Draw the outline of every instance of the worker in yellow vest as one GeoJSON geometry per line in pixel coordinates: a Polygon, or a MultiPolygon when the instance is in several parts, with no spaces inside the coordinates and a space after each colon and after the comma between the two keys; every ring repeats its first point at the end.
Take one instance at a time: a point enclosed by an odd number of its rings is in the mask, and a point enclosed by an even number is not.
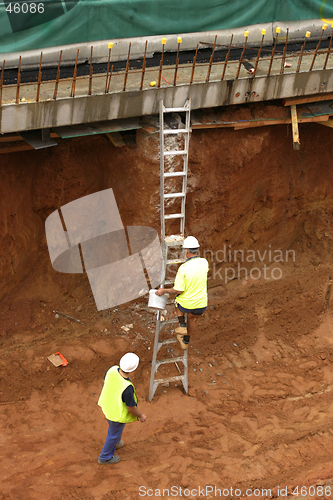
{"type": "Polygon", "coordinates": [[[155,293],[160,296],[166,293],[177,295],[175,300],[176,304],[176,312],[180,326],[175,330],[177,334],[177,338],[182,348],[186,350],[190,341],[190,337],[194,332],[196,317],[202,315],[207,308],[207,300],[208,302],[207,288],[208,260],[199,257],[199,242],[195,237],[189,236],[184,240],[183,247],[185,251],[186,260],[179,268],[175,279],[173,288],[159,288],[155,293]],[[185,321],[185,312],[187,315],[187,325],[185,321]]]}
{"type": "Polygon", "coordinates": [[[103,464],[113,464],[120,461],[119,456],[114,454],[116,450],[123,446],[123,442],[121,439],[125,424],[138,420],[143,423],[147,417],[139,411],[137,405],[137,398],[134,386],[128,377],[129,373],[134,372],[138,366],[139,362],[139,357],[133,353],[127,353],[122,357],[118,366],[113,366],[106,372],[103,388],[98,403],[101,408],[109,424],[108,433],[104,445],[98,459],[98,463],[103,464]]]}

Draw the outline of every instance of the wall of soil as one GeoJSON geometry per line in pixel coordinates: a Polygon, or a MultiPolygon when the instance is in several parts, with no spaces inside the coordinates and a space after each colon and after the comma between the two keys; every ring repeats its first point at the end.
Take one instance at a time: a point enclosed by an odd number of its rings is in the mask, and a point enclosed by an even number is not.
{"type": "MultiPolygon", "coordinates": [[[[305,124],[300,127],[302,146],[300,151],[293,151],[290,125],[250,129],[235,132],[229,129],[194,130],[191,137],[186,218],[187,234],[196,234],[208,258],[215,262],[215,278],[223,262],[223,249],[235,251],[242,250],[267,251],[265,261],[269,256],[269,250],[296,250],[298,260],[304,255],[315,263],[327,257],[332,247],[332,218],[333,176],[330,147],[332,129],[316,124],[305,124]]],[[[126,136],[127,146],[115,148],[105,135],[61,141],[59,146],[39,151],[19,152],[1,156],[0,175],[1,206],[0,219],[0,299],[11,293],[31,271],[36,262],[45,262],[46,268],[41,269],[41,276],[54,276],[53,270],[48,262],[44,225],[46,217],[54,210],[71,201],[102,189],[113,188],[124,225],[148,225],[159,231],[159,153],[158,133],[150,134],[142,129],[126,136]]],[[[168,228],[171,234],[177,232],[177,225],[168,228]]]]}

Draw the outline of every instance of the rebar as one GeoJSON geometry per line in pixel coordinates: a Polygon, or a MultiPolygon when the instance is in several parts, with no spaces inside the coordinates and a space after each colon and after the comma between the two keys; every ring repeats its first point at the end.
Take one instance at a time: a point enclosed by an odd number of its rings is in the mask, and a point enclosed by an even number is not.
{"type": "Polygon", "coordinates": [[[177,39],[178,43],[177,53],[176,60],[175,71],[174,76],[174,80],[173,85],[176,86],[177,75],[179,62],[179,52],[180,48],[181,38],[179,38],[177,39]]]}
{"type": "Polygon", "coordinates": [[[327,55],[326,56],[324,65],[323,70],[327,70],[326,69],[327,64],[331,49],[332,45],[333,35],[333,29],[332,31],[331,37],[330,39],[329,46],[327,51],[327,55]]]}
{"type": "Polygon", "coordinates": [[[5,61],[4,59],[1,72],[0,83],[0,107],[2,104],[2,97],[3,87],[4,73],[5,65],[5,61]]]}
{"type": "Polygon", "coordinates": [[[317,54],[319,49],[324,32],[327,28],[327,26],[325,23],[322,28],[322,30],[319,41],[316,47],[315,53],[312,60],[309,71],[312,71],[317,54]]]}
{"type": "Polygon", "coordinates": [[[248,32],[245,32],[247,35],[245,33],[245,41],[244,45],[239,61],[239,63],[237,71],[236,77],[235,79],[237,80],[239,76],[241,66],[243,58],[246,48],[247,40],[248,38],[248,32]]]}
{"type": "Polygon", "coordinates": [[[268,71],[267,76],[269,76],[271,71],[272,64],[275,52],[278,39],[278,37],[279,31],[276,31],[276,35],[274,45],[273,47],[271,56],[268,71]]]}
{"type": "Polygon", "coordinates": [[[105,89],[105,93],[109,92],[108,91],[109,85],[108,86],[109,71],[111,55],[111,51],[113,46],[113,43],[110,43],[108,47],[109,48],[108,57],[107,71],[106,76],[105,89]]]}
{"type": "Polygon", "coordinates": [[[88,95],[90,96],[92,93],[92,85],[93,67],[92,63],[93,53],[93,46],[91,46],[91,50],[90,65],[89,82],[89,88],[88,95]]]}
{"type": "Polygon", "coordinates": [[[16,97],[16,104],[20,103],[19,102],[20,86],[21,72],[20,74],[21,64],[21,57],[20,55],[19,60],[18,75],[17,80],[16,97]]]}
{"type": "Polygon", "coordinates": [[[127,80],[129,68],[129,62],[131,46],[131,42],[130,41],[129,46],[128,55],[127,60],[125,72],[124,81],[123,91],[127,90],[126,89],[127,80]]]}
{"type": "Polygon", "coordinates": [[[288,41],[289,28],[287,28],[286,33],[286,40],[285,45],[283,51],[282,59],[281,64],[280,74],[283,74],[284,72],[284,65],[285,63],[286,53],[288,41]]]}
{"type": "Polygon", "coordinates": [[[41,69],[42,65],[42,57],[43,53],[41,51],[40,61],[38,77],[37,90],[36,98],[36,102],[39,102],[40,92],[41,81],[42,77],[42,73],[41,69]]]}
{"type": "Polygon", "coordinates": [[[143,86],[145,72],[146,66],[146,56],[147,50],[148,40],[146,40],[145,47],[143,62],[142,69],[141,79],[140,86],[140,90],[142,90],[143,86]]]}
{"type": "Polygon", "coordinates": [[[190,80],[190,84],[194,83],[193,82],[195,67],[197,56],[199,44],[197,44],[196,49],[196,50],[193,60],[191,76],[190,80]]]}
{"type": "Polygon", "coordinates": [[[77,67],[79,54],[79,50],[78,48],[77,53],[76,60],[74,70],[72,81],[72,84],[70,97],[75,97],[75,89],[76,83],[77,71],[77,67]]]}
{"type": "Polygon", "coordinates": [[[221,80],[222,81],[223,81],[225,74],[227,65],[231,50],[232,46],[232,42],[233,40],[234,34],[232,34],[227,54],[225,60],[223,64],[224,64],[221,80]]]}
{"type": "Polygon", "coordinates": [[[266,30],[262,30],[262,37],[260,46],[258,51],[254,68],[253,73],[253,79],[255,76],[258,65],[261,52],[264,40],[265,34],[266,34],[266,30]]]}
{"type": "Polygon", "coordinates": [[[160,87],[161,82],[162,70],[163,65],[164,51],[164,47],[165,43],[162,42],[162,50],[160,64],[159,72],[158,81],[157,87],[160,87]]]}
{"type": "Polygon", "coordinates": [[[58,63],[57,74],[55,84],[53,99],[56,99],[57,97],[58,88],[60,76],[60,68],[62,55],[62,51],[61,49],[58,63]]]}
{"type": "Polygon", "coordinates": [[[210,82],[209,81],[211,69],[212,64],[215,50],[217,38],[217,34],[215,37],[214,44],[212,52],[209,63],[209,65],[206,78],[206,83],[210,82]]]}

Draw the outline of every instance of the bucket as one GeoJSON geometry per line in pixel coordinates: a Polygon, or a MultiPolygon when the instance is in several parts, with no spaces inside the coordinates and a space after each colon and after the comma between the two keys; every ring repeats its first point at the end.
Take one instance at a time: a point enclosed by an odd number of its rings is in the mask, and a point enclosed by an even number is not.
{"type": "Polygon", "coordinates": [[[149,298],[148,307],[161,310],[165,309],[169,294],[165,294],[161,296],[156,295],[156,289],[151,289],[149,292],[149,298]]]}

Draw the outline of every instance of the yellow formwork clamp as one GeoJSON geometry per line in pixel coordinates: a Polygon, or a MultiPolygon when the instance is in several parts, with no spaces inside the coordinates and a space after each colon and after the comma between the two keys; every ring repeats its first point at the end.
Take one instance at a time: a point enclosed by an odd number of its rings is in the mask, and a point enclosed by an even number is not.
{"type": "Polygon", "coordinates": [[[248,38],[247,37],[249,36],[249,32],[250,31],[246,30],[244,32],[244,37],[248,38]]]}
{"type": "Polygon", "coordinates": [[[164,45],[167,43],[167,39],[166,38],[162,38],[161,42],[163,46],[164,45]]]}
{"type": "Polygon", "coordinates": [[[281,28],[280,27],[276,27],[276,33],[279,34],[281,33],[281,28]]]}
{"type": "Polygon", "coordinates": [[[266,35],[266,29],[262,29],[262,32],[261,30],[262,35],[266,35]]]}
{"type": "Polygon", "coordinates": [[[108,47],[110,49],[114,48],[113,47],[113,43],[111,42],[109,42],[108,47]]]}
{"type": "Polygon", "coordinates": [[[305,37],[308,38],[310,37],[311,33],[310,31],[306,31],[305,37]]]}
{"type": "Polygon", "coordinates": [[[182,37],[177,37],[177,42],[178,44],[182,43],[182,37]]]}

